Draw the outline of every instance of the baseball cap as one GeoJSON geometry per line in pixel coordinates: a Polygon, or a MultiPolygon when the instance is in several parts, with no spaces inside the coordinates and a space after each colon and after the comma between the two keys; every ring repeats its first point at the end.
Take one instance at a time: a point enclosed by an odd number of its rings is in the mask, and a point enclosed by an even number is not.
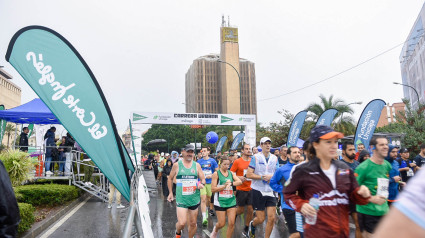
{"type": "Polygon", "coordinates": [[[318,125],[313,128],[310,133],[310,141],[312,142],[316,142],[320,139],[324,139],[339,138],[343,138],[344,136],[342,133],[334,131],[331,127],[324,125],[318,125]]]}
{"type": "Polygon", "coordinates": [[[163,153],[162,151],[161,156],[164,156],[164,152],[163,153]]]}
{"type": "Polygon", "coordinates": [[[191,144],[187,144],[185,147],[185,151],[190,151],[190,150],[194,151],[195,149],[194,145],[191,144]]]}
{"type": "Polygon", "coordinates": [[[406,153],[410,151],[406,148],[401,148],[399,152],[400,153],[406,153]]]}
{"type": "Polygon", "coordinates": [[[262,144],[268,141],[271,142],[271,139],[268,137],[262,137],[260,141],[260,144],[262,144]]]}

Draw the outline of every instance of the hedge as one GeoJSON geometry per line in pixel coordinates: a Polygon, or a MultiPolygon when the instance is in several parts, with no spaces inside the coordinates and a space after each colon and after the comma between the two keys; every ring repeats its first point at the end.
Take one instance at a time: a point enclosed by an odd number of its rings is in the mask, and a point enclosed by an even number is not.
{"type": "Polygon", "coordinates": [[[79,197],[79,190],[74,186],[51,184],[46,184],[42,185],[31,185],[19,186],[15,188],[15,193],[21,194],[22,196],[19,200],[23,202],[31,204],[35,206],[42,205],[47,205],[51,206],[56,205],[60,205],[67,201],[75,199],[79,197]]]}
{"type": "Polygon", "coordinates": [[[26,231],[26,230],[30,229],[35,220],[34,213],[35,209],[31,204],[25,203],[18,203],[20,214],[21,220],[18,227],[18,232],[21,233],[26,231]]]}

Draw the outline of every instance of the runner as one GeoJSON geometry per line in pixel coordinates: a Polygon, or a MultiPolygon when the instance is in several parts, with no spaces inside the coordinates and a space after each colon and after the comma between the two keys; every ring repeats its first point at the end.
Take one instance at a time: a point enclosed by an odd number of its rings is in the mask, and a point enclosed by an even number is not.
{"type": "Polygon", "coordinates": [[[370,159],[366,160],[357,167],[355,171],[357,178],[358,184],[367,186],[372,194],[371,203],[364,205],[357,205],[356,209],[357,209],[360,228],[364,238],[370,237],[374,231],[382,216],[383,216],[387,213],[389,209],[387,201],[388,195],[389,177],[389,173],[392,168],[390,163],[385,160],[389,150],[388,141],[385,137],[378,137],[372,139],[371,143],[373,154],[370,159]]]}
{"type": "Polygon", "coordinates": [[[299,163],[301,159],[300,149],[296,147],[291,147],[287,149],[288,159],[286,164],[278,168],[270,181],[270,185],[274,191],[278,192],[281,196],[282,200],[281,201],[282,212],[283,212],[288,229],[290,235],[289,238],[299,238],[300,234],[297,230],[296,219],[296,215],[294,209],[289,206],[284,200],[284,197],[282,192],[284,187],[285,182],[289,180],[290,174],[295,165],[299,163]]]}
{"type": "Polygon", "coordinates": [[[311,148],[309,156],[311,156],[309,161],[298,166],[293,170],[292,177],[286,183],[283,192],[284,198],[286,203],[296,210],[302,213],[306,218],[306,224],[304,228],[304,237],[349,237],[349,201],[364,204],[368,204],[370,193],[366,186],[359,187],[353,173],[346,164],[340,161],[332,159],[337,155],[338,143],[338,138],[342,138],[343,134],[335,131],[329,126],[322,125],[314,127],[311,131],[310,136],[311,148]]]}
{"type": "MultiPolygon", "coordinates": [[[[173,179],[175,176],[177,179],[176,200],[177,210],[176,236],[176,238],[181,238],[181,233],[189,219],[189,238],[193,238],[196,232],[197,225],[196,222],[198,214],[198,208],[200,201],[200,189],[204,188],[205,184],[205,178],[200,165],[193,161],[194,157],[194,145],[188,144],[185,148],[185,158],[176,163],[174,163],[168,179],[168,187],[169,191],[172,191],[173,179]]],[[[168,202],[173,202],[174,198],[173,192],[168,195],[168,202]]]]}
{"type": "Polygon", "coordinates": [[[251,180],[246,178],[246,174],[250,163],[252,154],[251,150],[251,146],[248,144],[244,144],[242,150],[242,157],[238,159],[234,162],[232,167],[230,170],[235,173],[238,178],[242,181],[242,185],[236,187],[237,192],[236,190],[237,215],[244,213],[246,206],[247,211],[245,214],[245,220],[244,235],[247,236],[248,234],[248,226],[253,217],[253,212],[251,194],[251,180]]]}
{"type": "Polygon", "coordinates": [[[233,233],[236,215],[236,199],[234,195],[232,186],[238,186],[242,184],[242,182],[233,172],[229,172],[229,168],[230,162],[228,157],[224,156],[221,163],[219,170],[213,174],[212,179],[211,189],[213,193],[217,193],[214,197],[214,206],[217,216],[217,222],[213,229],[211,234],[211,238],[216,238],[218,232],[225,224],[227,215],[228,221],[227,233],[226,237],[231,238],[233,233]]]}
{"type": "MultiPolygon", "coordinates": [[[[355,159],[356,155],[355,148],[354,144],[351,142],[345,142],[342,146],[342,155],[343,157],[341,161],[346,163],[353,171],[356,169],[359,164],[359,162],[355,159]]],[[[355,227],[355,237],[358,238],[362,238],[362,232],[361,232],[358,220],[358,215],[356,211],[356,206],[354,203],[350,203],[350,214],[353,220],[355,227]]]]}
{"type": "Polygon", "coordinates": [[[415,164],[409,160],[410,154],[408,149],[407,148],[403,148],[399,151],[401,158],[398,162],[399,162],[400,167],[399,171],[403,181],[407,183],[409,180],[409,179],[413,177],[414,173],[413,171],[416,166],[416,164],[415,164]]]}
{"type": "Polygon", "coordinates": [[[255,227],[258,225],[263,223],[265,219],[265,211],[267,208],[267,224],[265,230],[265,236],[266,238],[270,237],[275,221],[276,206],[277,200],[272,189],[269,184],[270,180],[278,167],[279,166],[277,157],[270,153],[271,145],[271,140],[267,136],[260,139],[260,145],[262,149],[262,152],[255,154],[254,158],[251,159],[247,173],[247,178],[252,179],[251,188],[252,188],[251,195],[253,208],[256,212],[255,218],[250,222],[249,229],[249,237],[251,238],[255,237],[255,227]]]}
{"type": "Polygon", "coordinates": [[[210,149],[207,147],[202,147],[201,152],[203,157],[196,162],[200,164],[206,180],[206,184],[204,188],[200,190],[201,198],[201,208],[203,221],[202,223],[205,227],[208,223],[208,217],[207,208],[208,206],[210,210],[209,213],[210,216],[214,216],[214,211],[211,209],[210,204],[212,194],[211,189],[212,174],[216,171],[218,170],[218,166],[214,159],[213,159],[209,157],[210,149]]]}
{"type": "Polygon", "coordinates": [[[398,161],[396,160],[397,158],[398,152],[398,148],[393,146],[394,145],[389,145],[389,147],[388,156],[384,159],[387,161],[391,164],[392,168],[389,173],[389,186],[388,191],[389,193],[387,201],[389,206],[394,202],[396,201],[396,197],[398,196],[399,189],[399,185],[403,186],[406,184],[400,180],[402,179],[401,178],[399,168],[400,167],[398,161]]]}

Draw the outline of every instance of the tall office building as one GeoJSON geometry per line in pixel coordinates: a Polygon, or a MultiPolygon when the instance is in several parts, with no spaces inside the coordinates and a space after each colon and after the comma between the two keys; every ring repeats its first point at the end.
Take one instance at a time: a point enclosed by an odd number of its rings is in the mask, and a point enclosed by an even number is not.
{"type": "Polygon", "coordinates": [[[185,85],[185,96],[186,112],[209,113],[238,114],[257,114],[256,101],[256,91],[255,64],[245,59],[239,57],[238,27],[231,27],[228,22],[227,25],[223,18],[220,30],[220,41],[221,47],[220,54],[209,54],[195,59],[186,74],[185,85]]]}
{"type": "Polygon", "coordinates": [[[400,55],[400,60],[402,83],[409,86],[403,86],[404,97],[410,100],[410,102],[413,108],[418,108],[418,101],[425,104],[425,38],[425,31],[424,27],[425,23],[425,4],[424,4],[405,42],[400,55]]]}

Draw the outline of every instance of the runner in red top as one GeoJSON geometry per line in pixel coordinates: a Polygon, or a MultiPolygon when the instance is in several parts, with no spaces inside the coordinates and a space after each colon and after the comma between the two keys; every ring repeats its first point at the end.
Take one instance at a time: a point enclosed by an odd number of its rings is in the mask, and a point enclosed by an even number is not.
{"type": "Polygon", "coordinates": [[[248,226],[253,217],[253,210],[251,198],[251,180],[246,178],[246,175],[251,158],[252,154],[251,150],[251,146],[248,144],[244,144],[242,150],[242,157],[234,161],[234,162],[230,170],[236,173],[237,177],[243,182],[242,185],[236,187],[237,215],[243,214],[246,206],[247,208],[247,213],[245,217],[245,224],[244,233],[248,233],[248,226]]]}

